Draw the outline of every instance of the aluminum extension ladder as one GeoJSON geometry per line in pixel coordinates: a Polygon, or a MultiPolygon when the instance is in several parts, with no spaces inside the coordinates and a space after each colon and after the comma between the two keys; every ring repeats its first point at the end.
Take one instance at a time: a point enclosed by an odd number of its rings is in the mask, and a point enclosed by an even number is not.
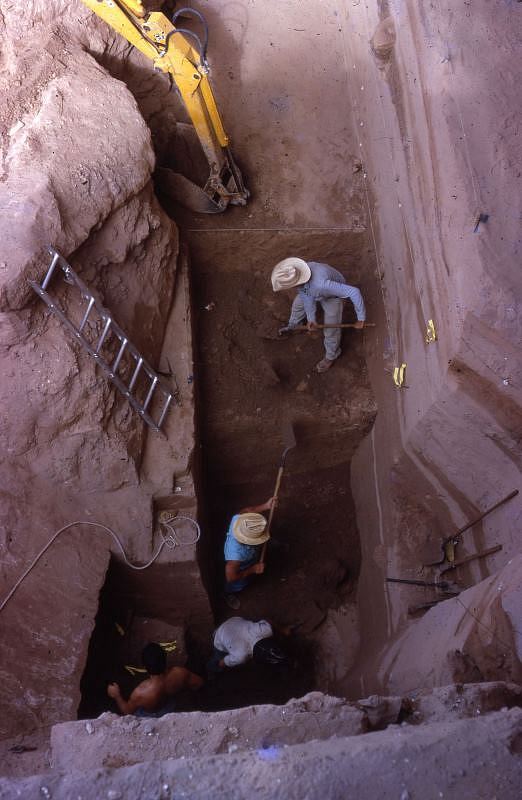
{"type": "Polygon", "coordinates": [[[34,281],[29,281],[34,290],[75,337],[82,347],[87,351],[142,418],[153,430],[160,432],[168,410],[173,399],[179,402],[178,394],[169,388],[131,342],[121,328],[116,324],[108,310],[101,305],[63,257],[54,248],[48,248],[52,259],[48,271],[41,285],[34,281]],[[79,290],[81,297],[87,304],[79,325],[75,324],[47,291],[48,286],[57,267],[63,271],[65,281],[79,290]],[[91,342],[86,334],[101,321],[101,334],[96,334],[91,342]],[[112,343],[116,344],[117,354],[107,353],[112,343]],[[102,347],[107,354],[102,355],[102,347]]]}

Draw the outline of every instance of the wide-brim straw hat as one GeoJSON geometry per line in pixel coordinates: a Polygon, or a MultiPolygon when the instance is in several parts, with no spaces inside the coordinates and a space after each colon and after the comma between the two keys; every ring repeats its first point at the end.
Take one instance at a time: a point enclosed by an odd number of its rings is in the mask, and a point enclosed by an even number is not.
{"type": "Polygon", "coordinates": [[[272,270],[271,279],[273,290],[278,291],[289,289],[307,282],[311,276],[311,270],[307,262],[300,258],[294,257],[289,257],[279,262],[272,270]]]}
{"type": "Polygon", "coordinates": [[[242,544],[251,545],[259,545],[265,543],[270,538],[267,529],[267,521],[263,515],[255,512],[246,512],[248,513],[239,514],[233,525],[232,531],[235,539],[242,544]]]}

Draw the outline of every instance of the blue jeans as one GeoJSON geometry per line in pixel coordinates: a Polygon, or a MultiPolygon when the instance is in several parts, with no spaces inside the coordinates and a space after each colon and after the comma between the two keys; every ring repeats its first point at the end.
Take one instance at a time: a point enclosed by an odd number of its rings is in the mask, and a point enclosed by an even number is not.
{"type": "Polygon", "coordinates": [[[251,582],[252,576],[248,576],[248,577],[225,583],[225,594],[231,594],[238,593],[244,589],[251,582]]]}
{"type": "MultiPolygon", "coordinates": [[[[336,297],[330,297],[319,300],[324,312],[324,324],[338,325],[342,322],[343,310],[343,299],[336,297]]],[[[325,355],[328,360],[335,360],[340,356],[341,352],[340,344],[341,340],[342,329],[338,328],[325,328],[323,332],[325,355]]],[[[306,315],[302,298],[298,293],[293,302],[290,318],[288,323],[290,327],[298,325],[302,322],[306,321],[306,315]]]]}
{"type": "Polygon", "coordinates": [[[212,674],[222,672],[223,668],[219,662],[222,661],[227,654],[225,651],[221,651],[214,647],[211,657],[207,663],[207,673],[212,674]]]}

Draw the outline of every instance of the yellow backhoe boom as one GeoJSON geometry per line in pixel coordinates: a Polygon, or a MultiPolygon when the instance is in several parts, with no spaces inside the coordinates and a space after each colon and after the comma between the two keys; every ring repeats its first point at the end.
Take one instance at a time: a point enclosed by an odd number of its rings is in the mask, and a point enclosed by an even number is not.
{"type": "MultiPolygon", "coordinates": [[[[152,61],[155,68],[170,75],[178,89],[200,142],[210,169],[209,178],[201,191],[205,194],[202,203],[195,192],[197,210],[211,213],[225,210],[228,204],[245,205],[250,194],[244,185],[242,177],[229,149],[229,139],[225,131],[208,78],[209,69],[206,59],[206,22],[198,10],[189,8],[176,11],[171,22],[163,13],[156,11],[148,12],[140,0],[82,0],[82,2],[152,61]],[[205,42],[190,30],[174,26],[181,14],[196,16],[205,28],[205,42]]],[[[188,189],[188,194],[194,195],[189,186],[190,182],[182,176],[172,173],[178,190],[188,189]]]]}

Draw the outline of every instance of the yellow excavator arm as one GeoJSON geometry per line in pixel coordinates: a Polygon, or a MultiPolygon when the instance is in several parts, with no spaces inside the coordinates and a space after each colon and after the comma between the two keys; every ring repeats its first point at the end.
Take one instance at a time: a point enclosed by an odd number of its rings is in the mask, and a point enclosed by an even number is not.
{"type": "Polygon", "coordinates": [[[163,13],[156,11],[148,12],[141,0],[83,0],[81,1],[152,61],[156,69],[169,74],[177,87],[200,142],[210,169],[208,180],[202,189],[196,186],[184,176],[169,170],[163,170],[163,186],[186,205],[199,212],[212,213],[224,211],[229,204],[245,205],[249,195],[229,147],[229,139],[225,131],[208,78],[209,70],[206,58],[207,26],[203,15],[194,8],[182,8],[175,12],[171,22],[163,13]],[[202,23],[205,33],[204,42],[192,31],[174,25],[180,16],[194,16],[202,23]]]}

